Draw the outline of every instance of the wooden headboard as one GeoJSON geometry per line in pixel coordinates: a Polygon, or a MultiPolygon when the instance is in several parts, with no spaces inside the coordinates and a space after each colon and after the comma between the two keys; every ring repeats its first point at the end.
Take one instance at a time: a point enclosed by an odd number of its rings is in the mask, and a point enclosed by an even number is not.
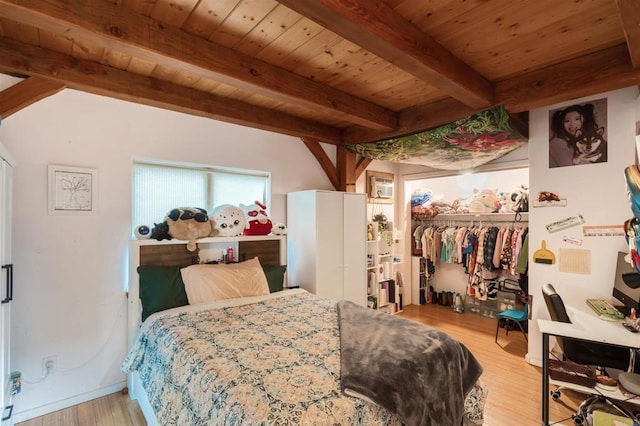
{"type": "MultiPolygon", "coordinates": [[[[194,252],[187,251],[186,244],[172,244],[144,245],[140,246],[138,266],[185,266],[200,263],[201,259],[199,245],[194,252]]],[[[237,261],[244,261],[255,257],[259,258],[261,264],[265,266],[270,266],[284,264],[281,260],[280,240],[268,239],[270,240],[237,241],[238,248],[237,253],[237,261]]]]}
{"type": "Polygon", "coordinates": [[[241,261],[247,260],[257,256],[263,266],[280,265],[286,264],[286,236],[243,236],[239,237],[213,237],[197,240],[197,249],[191,253],[186,247],[186,241],[176,240],[165,240],[161,241],[149,240],[140,240],[132,241],[130,245],[130,264],[128,290],[128,329],[129,345],[133,342],[140,325],[141,313],[139,297],[139,278],[137,270],[138,266],[186,266],[197,263],[220,259],[221,253],[229,247],[233,247],[236,260],[241,261]]]}
{"type": "MultiPolygon", "coordinates": [[[[196,250],[191,252],[186,249],[186,241],[174,240],[155,241],[151,240],[137,240],[130,243],[130,256],[128,294],[128,347],[132,345],[141,324],[141,307],[139,299],[139,278],[137,270],[138,266],[186,266],[197,263],[220,259],[221,253],[229,247],[233,247],[235,260],[242,261],[250,259],[257,256],[263,266],[280,265],[285,265],[287,257],[286,236],[246,236],[229,238],[225,237],[211,237],[198,240],[196,250]]],[[[128,386],[130,390],[135,390],[131,374],[128,374],[128,386]]]]}

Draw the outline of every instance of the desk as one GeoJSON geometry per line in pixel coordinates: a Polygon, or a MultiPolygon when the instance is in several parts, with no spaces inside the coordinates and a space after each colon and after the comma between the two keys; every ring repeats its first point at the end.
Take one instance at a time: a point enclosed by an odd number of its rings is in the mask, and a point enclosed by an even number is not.
{"type": "MultiPolygon", "coordinates": [[[[634,349],[640,349],[640,333],[631,333],[622,326],[622,321],[613,322],[602,320],[585,303],[584,306],[565,306],[572,323],[567,323],[538,319],[537,323],[542,335],[542,360],[543,364],[542,391],[542,425],[547,426],[549,422],[549,336],[568,337],[588,341],[602,343],[634,349]]],[[[563,386],[586,393],[597,393],[596,390],[573,384],[561,382],[563,386]]],[[[602,392],[605,396],[615,399],[626,399],[620,392],[616,391],[619,395],[615,395],[615,392],[602,392]]],[[[639,400],[633,403],[640,404],[639,400]]]]}

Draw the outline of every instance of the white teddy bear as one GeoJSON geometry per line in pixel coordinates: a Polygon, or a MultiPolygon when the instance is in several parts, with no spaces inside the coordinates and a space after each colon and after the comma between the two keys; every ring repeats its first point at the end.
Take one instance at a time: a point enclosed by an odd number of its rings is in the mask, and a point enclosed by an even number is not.
{"type": "Polygon", "coordinates": [[[286,225],[282,223],[277,223],[273,225],[271,232],[275,235],[285,235],[287,230],[286,229],[286,225]]]}
{"type": "Polygon", "coordinates": [[[241,208],[228,204],[223,204],[214,209],[210,218],[212,226],[211,236],[229,237],[242,236],[246,226],[246,220],[244,212],[241,208]]]}

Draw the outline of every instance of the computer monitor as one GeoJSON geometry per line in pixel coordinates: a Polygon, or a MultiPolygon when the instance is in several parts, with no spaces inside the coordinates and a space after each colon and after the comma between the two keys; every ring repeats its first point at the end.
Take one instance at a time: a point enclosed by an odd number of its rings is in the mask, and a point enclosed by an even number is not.
{"type": "Polygon", "coordinates": [[[625,283],[623,279],[623,274],[630,273],[636,274],[636,272],[633,266],[625,260],[627,254],[623,252],[618,252],[613,292],[613,297],[622,303],[625,307],[616,307],[626,315],[629,315],[631,308],[635,308],[636,312],[640,315],[640,287],[634,289],[625,283]]]}

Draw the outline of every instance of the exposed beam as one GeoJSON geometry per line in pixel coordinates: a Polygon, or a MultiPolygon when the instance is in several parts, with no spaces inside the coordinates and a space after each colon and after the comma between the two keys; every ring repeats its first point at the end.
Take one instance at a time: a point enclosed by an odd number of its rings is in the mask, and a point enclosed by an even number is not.
{"type": "Polygon", "coordinates": [[[26,107],[38,101],[54,94],[65,88],[63,83],[38,78],[30,77],[0,92],[0,116],[4,119],[26,107]]]}
{"type": "Polygon", "coordinates": [[[627,43],[630,58],[634,68],[640,68],[640,2],[637,0],[616,0],[617,5],[625,36],[627,43]]]}
{"type": "Polygon", "coordinates": [[[471,107],[485,109],[493,104],[494,92],[493,85],[479,73],[451,53],[433,39],[396,12],[383,1],[373,0],[279,0],[279,2],[346,39],[351,41],[378,56],[447,93],[454,98],[471,107]]]}
{"type": "Polygon", "coordinates": [[[623,44],[529,73],[500,82],[496,86],[496,93],[499,103],[503,104],[512,113],[520,112],[564,101],[636,85],[640,84],[640,69],[634,68],[629,57],[627,46],[623,44]]]}
{"type": "Polygon", "coordinates": [[[472,108],[465,105],[454,99],[449,98],[437,102],[426,104],[413,108],[406,109],[399,114],[399,127],[396,131],[382,132],[375,132],[365,128],[359,127],[353,127],[344,131],[344,144],[372,142],[416,133],[461,119],[485,109],[486,108],[472,108]]]}
{"type": "MultiPolygon", "coordinates": [[[[628,87],[640,84],[640,70],[633,67],[627,50],[627,46],[623,44],[503,81],[496,84],[496,105],[504,105],[511,114],[515,114],[560,102],[628,87]]],[[[419,132],[472,115],[483,110],[478,108],[471,108],[451,98],[409,109],[400,113],[398,130],[386,132],[376,132],[357,126],[347,129],[344,133],[344,143],[365,143],[419,132]]]]}
{"type": "Polygon", "coordinates": [[[298,137],[303,136],[316,137],[324,141],[336,144],[341,141],[341,130],[280,112],[258,107],[250,104],[213,95],[185,87],[130,73],[97,63],[78,59],[69,56],[4,38],[0,38],[0,72],[19,73],[63,83],[72,88],[87,92],[204,117],[213,118],[218,120],[276,132],[298,137]]]}
{"type": "Polygon", "coordinates": [[[356,154],[347,150],[341,146],[337,146],[336,159],[336,167],[338,172],[339,182],[337,189],[338,191],[355,192],[356,186],[356,178],[355,174],[356,164],[356,154]]]}
{"type": "Polygon", "coordinates": [[[355,172],[355,179],[357,180],[364,172],[368,166],[373,160],[370,158],[365,157],[361,157],[357,162],[355,172]]]}
{"type": "Polygon", "coordinates": [[[214,80],[228,85],[314,110],[321,110],[344,113],[344,119],[363,126],[383,130],[394,129],[397,125],[397,118],[395,113],[385,108],[275,66],[227,48],[117,5],[107,0],[96,0],[89,2],[70,0],[0,0],[0,16],[57,33],[63,34],[69,38],[97,43],[104,47],[189,73],[202,78],[214,80]]]}
{"type": "Polygon", "coordinates": [[[308,137],[301,138],[303,142],[315,157],[329,179],[335,189],[338,190],[340,183],[340,181],[337,168],[335,167],[317,139],[308,137]]]}

